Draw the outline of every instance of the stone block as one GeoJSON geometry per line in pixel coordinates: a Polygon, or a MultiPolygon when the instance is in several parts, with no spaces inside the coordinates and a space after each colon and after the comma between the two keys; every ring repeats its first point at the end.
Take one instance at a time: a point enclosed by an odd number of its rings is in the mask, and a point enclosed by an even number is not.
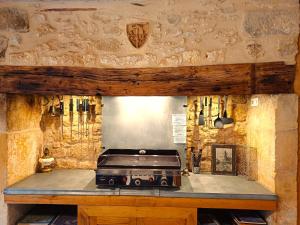
{"type": "Polygon", "coordinates": [[[234,95],[236,96],[231,96],[232,105],[233,104],[247,104],[248,100],[249,102],[250,96],[242,95],[234,95]]]}
{"type": "Polygon", "coordinates": [[[0,94],[0,105],[3,107],[0,107],[0,133],[5,132],[6,132],[7,128],[6,112],[7,108],[6,99],[6,95],[4,94],[0,94]]]}
{"type": "Polygon", "coordinates": [[[275,158],[276,164],[276,171],[279,172],[297,171],[297,166],[298,138],[298,129],[293,129],[295,130],[277,131],[276,134],[276,154],[275,158]]]}
{"type": "Polygon", "coordinates": [[[279,44],[278,49],[279,53],[282,57],[286,57],[292,55],[292,56],[296,55],[298,48],[297,42],[297,38],[292,38],[294,39],[285,39],[280,41],[279,44]]]}
{"type": "Polygon", "coordinates": [[[228,30],[223,29],[221,30],[220,30],[216,33],[215,38],[222,42],[225,46],[230,46],[234,45],[241,40],[241,39],[236,29],[226,29],[228,30]]]}
{"type": "Polygon", "coordinates": [[[55,32],[57,30],[50,24],[44,23],[46,24],[40,24],[38,28],[37,29],[37,35],[40,37],[47,35],[48,35],[55,32]]]}
{"type": "Polygon", "coordinates": [[[21,45],[22,41],[22,37],[18,34],[15,34],[10,37],[9,46],[15,48],[19,48],[21,45]]]}
{"type": "Polygon", "coordinates": [[[265,53],[262,45],[257,43],[250,43],[252,44],[248,44],[246,48],[247,48],[247,51],[250,56],[256,59],[264,56],[265,53]]]}
{"type": "Polygon", "coordinates": [[[234,114],[233,112],[233,118],[235,122],[239,122],[246,121],[248,108],[247,104],[234,104],[233,107],[234,109],[233,110],[234,114]]]}
{"type": "Polygon", "coordinates": [[[0,193],[0,224],[2,224],[6,225],[7,223],[8,215],[7,204],[4,203],[4,195],[2,191],[0,193]]]}
{"type": "Polygon", "coordinates": [[[0,30],[11,30],[21,32],[28,32],[29,30],[29,22],[28,13],[24,10],[16,8],[0,8],[0,30]]]}
{"type": "Polygon", "coordinates": [[[97,167],[97,162],[96,160],[92,160],[90,161],[79,161],[78,164],[78,168],[85,169],[96,169],[97,167]]]}
{"type": "Polygon", "coordinates": [[[95,47],[97,50],[111,52],[118,52],[120,50],[121,46],[121,42],[116,39],[112,38],[108,38],[110,39],[106,39],[100,40],[95,43],[95,47]]]}
{"type": "MultiPolygon", "coordinates": [[[[275,177],[275,182],[276,186],[275,191],[276,193],[279,197],[278,212],[276,213],[286,214],[288,210],[289,211],[291,212],[296,210],[297,204],[297,172],[295,171],[291,171],[287,172],[278,172],[275,177]]],[[[291,219],[293,218],[292,216],[291,219]]]]}
{"type": "Polygon", "coordinates": [[[213,63],[220,63],[224,62],[225,58],[225,50],[223,49],[217,49],[219,50],[214,50],[206,52],[206,56],[205,56],[208,62],[213,63]]]}
{"type": "Polygon", "coordinates": [[[57,158],[56,161],[56,167],[59,168],[77,168],[78,166],[78,160],[73,158],[57,158]]]}
{"type": "Polygon", "coordinates": [[[173,14],[171,14],[167,16],[167,20],[169,24],[176,25],[181,22],[181,16],[179,15],[173,14]]]}
{"type": "MultiPolygon", "coordinates": [[[[7,185],[6,181],[7,177],[7,134],[0,133],[0,194],[7,185]]],[[[1,209],[1,205],[0,207],[1,209]]]]}
{"type": "Polygon", "coordinates": [[[42,114],[41,101],[41,97],[34,96],[28,95],[18,95],[11,94],[7,95],[7,109],[9,113],[7,115],[7,128],[9,131],[13,131],[29,129],[35,129],[40,128],[40,123],[42,114]]]}
{"type": "Polygon", "coordinates": [[[290,10],[258,10],[256,11],[250,11],[246,14],[244,22],[244,28],[247,33],[253,37],[259,37],[267,35],[278,35],[276,34],[287,35],[293,33],[298,33],[298,23],[299,19],[297,10],[292,11],[290,10]]]}
{"type": "Polygon", "coordinates": [[[8,40],[10,40],[6,37],[2,35],[0,35],[0,59],[3,58],[5,58],[6,52],[8,45],[8,40]]]}
{"type": "Polygon", "coordinates": [[[282,131],[286,130],[297,129],[298,127],[298,121],[297,123],[298,115],[298,99],[297,95],[293,94],[280,94],[282,95],[278,95],[278,100],[275,117],[276,115],[276,122],[275,126],[277,131],[282,131]]]}
{"type": "Polygon", "coordinates": [[[38,129],[36,130],[30,130],[15,132],[10,132],[7,134],[8,146],[7,182],[7,185],[11,185],[35,173],[37,169],[37,164],[43,145],[43,133],[38,129]]]}

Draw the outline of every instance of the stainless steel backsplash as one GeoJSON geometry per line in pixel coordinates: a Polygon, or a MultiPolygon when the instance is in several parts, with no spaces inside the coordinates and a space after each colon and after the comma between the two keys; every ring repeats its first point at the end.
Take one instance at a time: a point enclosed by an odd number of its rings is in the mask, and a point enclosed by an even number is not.
{"type": "Polygon", "coordinates": [[[141,96],[137,97],[104,97],[102,98],[104,106],[102,110],[103,116],[102,133],[104,149],[115,148],[132,148],[167,149],[176,149],[180,151],[182,162],[182,166],[185,162],[185,144],[174,144],[172,134],[172,114],[185,114],[187,109],[182,106],[187,104],[187,97],[162,97],[154,96],[148,97],[141,96]]]}

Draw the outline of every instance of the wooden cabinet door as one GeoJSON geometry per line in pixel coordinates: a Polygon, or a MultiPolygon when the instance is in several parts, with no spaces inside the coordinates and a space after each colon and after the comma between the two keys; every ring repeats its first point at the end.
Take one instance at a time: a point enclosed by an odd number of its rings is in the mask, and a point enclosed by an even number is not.
{"type": "Polygon", "coordinates": [[[163,207],[138,207],[116,206],[78,206],[78,225],[197,225],[197,208],[185,208],[163,207]]]}
{"type": "Polygon", "coordinates": [[[78,209],[78,225],[136,225],[136,217],[134,207],[110,206],[79,206],[78,209]]]}
{"type": "Polygon", "coordinates": [[[137,211],[136,209],[137,215],[137,225],[197,225],[197,209],[193,208],[185,208],[163,207],[137,207],[137,211]]]}

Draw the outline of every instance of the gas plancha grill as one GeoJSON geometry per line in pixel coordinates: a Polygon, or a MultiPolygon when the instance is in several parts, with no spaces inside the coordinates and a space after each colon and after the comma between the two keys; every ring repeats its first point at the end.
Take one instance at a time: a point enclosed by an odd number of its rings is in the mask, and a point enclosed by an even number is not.
{"type": "Polygon", "coordinates": [[[101,154],[98,159],[96,174],[96,183],[98,186],[113,187],[175,187],[180,187],[181,183],[181,163],[179,154],[177,150],[164,150],[142,149],[109,149],[101,154]]]}

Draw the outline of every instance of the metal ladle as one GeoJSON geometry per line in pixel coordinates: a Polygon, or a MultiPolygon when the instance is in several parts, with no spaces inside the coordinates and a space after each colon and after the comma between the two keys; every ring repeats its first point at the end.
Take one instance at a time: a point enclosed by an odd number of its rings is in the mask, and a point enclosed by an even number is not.
{"type": "Polygon", "coordinates": [[[214,127],[217,128],[223,128],[224,126],[223,120],[220,118],[220,96],[218,96],[218,115],[214,122],[214,127]]]}
{"type": "Polygon", "coordinates": [[[224,112],[222,120],[223,124],[230,124],[234,122],[235,121],[231,118],[228,118],[227,115],[227,96],[224,96],[224,112]]]}

